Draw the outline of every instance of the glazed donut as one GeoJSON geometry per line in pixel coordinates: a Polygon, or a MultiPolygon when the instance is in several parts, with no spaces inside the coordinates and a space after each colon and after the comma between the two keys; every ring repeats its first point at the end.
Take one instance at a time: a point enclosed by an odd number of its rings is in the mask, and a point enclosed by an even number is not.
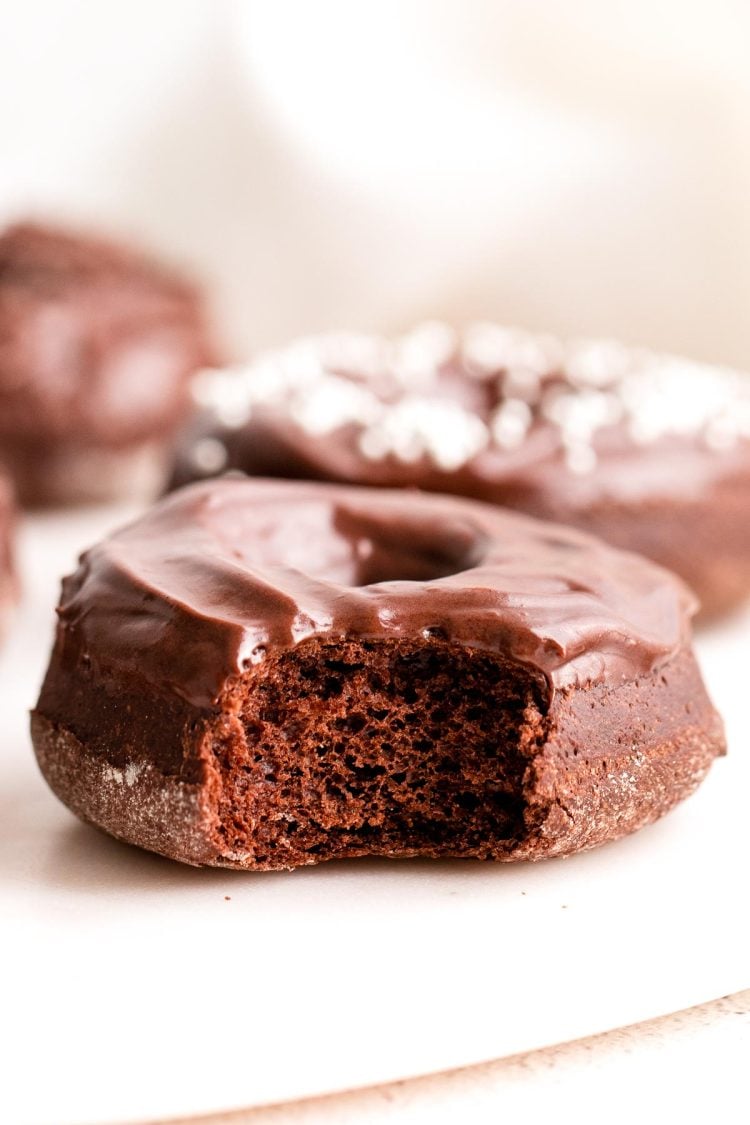
{"type": "Polygon", "coordinates": [[[354,856],[472,857],[502,861],[564,855],[623,836],[660,816],[693,791],[724,747],[722,725],[706,694],[690,643],[691,594],[667,571],[575,531],[467,500],[309,483],[250,480],[237,476],[184,488],[83,555],[76,573],[64,581],[56,643],[32,723],[36,756],[49,785],[78,816],[131,843],[192,864],[271,870],[354,856]]]}
{"type": "Polygon", "coordinates": [[[192,386],[198,414],[178,445],[173,486],[235,468],[251,474],[384,486],[409,486],[481,499],[589,531],[622,548],[637,551],[680,574],[697,593],[706,617],[721,613],[743,599],[750,589],[750,377],[605,341],[564,344],[554,338],[477,324],[460,334],[434,323],[392,342],[368,336],[330,335],[301,341],[280,352],[261,356],[248,369],[203,372],[192,386]]]}
{"type": "Polygon", "coordinates": [[[107,499],[157,491],[163,486],[166,448],[185,413],[188,376],[216,355],[209,343],[201,301],[193,288],[129,251],[99,240],[27,223],[10,227],[0,237],[0,460],[11,473],[22,503],[37,504],[107,499]]]}

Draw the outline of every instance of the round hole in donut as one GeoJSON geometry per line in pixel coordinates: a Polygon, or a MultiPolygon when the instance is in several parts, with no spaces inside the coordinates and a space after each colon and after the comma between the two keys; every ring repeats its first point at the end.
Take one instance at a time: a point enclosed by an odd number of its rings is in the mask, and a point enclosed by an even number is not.
{"type": "Polygon", "coordinates": [[[436,522],[432,511],[423,509],[416,497],[375,505],[370,497],[366,510],[353,503],[290,502],[268,506],[265,511],[256,504],[248,515],[247,535],[235,535],[233,553],[250,567],[282,567],[298,570],[314,578],[351,587],[359,587],[394,581],[431,581],[468,570],[478,565],[485,552],[485,537],[479,528],[465,519],[436,522]]]}

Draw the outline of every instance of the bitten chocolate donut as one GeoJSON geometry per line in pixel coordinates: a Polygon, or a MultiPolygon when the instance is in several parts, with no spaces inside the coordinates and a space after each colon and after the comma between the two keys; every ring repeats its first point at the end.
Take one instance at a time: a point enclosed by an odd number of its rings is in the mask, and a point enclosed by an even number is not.
{"type": "Polygon", "coordinates": [[[395,342],[349,334],[303,340],[280,352],[262,356],[247,369],[202,373],[193,388],[199,414],[179,446],[174,485],[234,468],[250,473],[382,486],[412,486],[485,500],[593,532],[615,545],[641,553],[680,574],[698,594],[705,617],[718,615],[750,592],[750,376],[602,341],[564,345],[553,338],[479,324],[459,335],[443,325],[428,325],[395,342]]]}
{"type": "Polygon", "coordinates": [[[573,531],[466,500],[323,485],[251,480],[237,477],[186,488],[83,555],[77,573],[64,581],[56,643],[32,724],[38,764],[53,790],[78,816],[127,841],[188,863],[269,870],[363,855],[532,859],[567,854],[623,836],[660,816],[693,791],[724,746],[721,723],[707,696],[690,645],[691,596],[676,578],[652,564],[573,531]]]}
{"type": "Polygon", "coordinates": [[[185,413],[188,376],[215,356],[209,344],[200,298],[193,288],[127,250],[99,240],[31,224],[21,224],[8,229],[0,238],[0,460],[12,474],[21,501],[31,504],[103,499],[159,490],[163,483],[165,449],[185,413]]]}
{"type": "Polygon", "coordinates": [[[16,516],[12,490],[9,480],[0,471],[0,641],[5,633],[10,616],[18,596],[18,588],[14,558],[14,545],[16,516]]]}

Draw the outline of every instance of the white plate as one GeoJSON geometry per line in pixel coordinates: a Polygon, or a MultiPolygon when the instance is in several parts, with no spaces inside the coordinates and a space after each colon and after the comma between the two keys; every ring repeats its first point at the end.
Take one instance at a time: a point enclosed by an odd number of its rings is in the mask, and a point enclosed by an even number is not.
{"type": "Polygon", "coordinates": [[[87,1125],[204,1113],[333,1091],[468,1064],[578,1037],[682,1008],[750,985],[747,876],[750,773],[746,715],[749,615],[700,638],[708,682],[728,721],[731,756],[716,764],[700,792],[662,822],[623,842],[564,861],[509,867],[465,863],[351,862],[277,875],[198,871],[128,848],[78,823],[48,791],[32,760],[25,712],[33,703],[48,651],[58,576],[71,566],[74,553],[124,514],[113,509],[29,520],[21,537],[26,599],[0,659],[0,711],[4,727],[0,822],[0,907],[3,975],[2,996],[0,1119],[23,1125],[87,1125]]]}

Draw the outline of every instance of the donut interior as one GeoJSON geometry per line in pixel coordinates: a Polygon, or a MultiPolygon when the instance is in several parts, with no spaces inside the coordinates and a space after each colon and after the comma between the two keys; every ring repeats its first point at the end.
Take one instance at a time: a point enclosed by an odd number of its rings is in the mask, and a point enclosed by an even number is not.
{"type": "Polygon", "coordinates": [[[309,641],[268,661],[240,680],[225,697],[222,718],[208,730],[203,747],[216,803],[215,839],[223,854],[257,867],[289,866],[360,854],[499,857],[529,831],[525,820],[524,779],[530,755],[545,735],[539,683],[528,671],[488,653],[468,649],[434,637],[424,641],[309,641]]]}

